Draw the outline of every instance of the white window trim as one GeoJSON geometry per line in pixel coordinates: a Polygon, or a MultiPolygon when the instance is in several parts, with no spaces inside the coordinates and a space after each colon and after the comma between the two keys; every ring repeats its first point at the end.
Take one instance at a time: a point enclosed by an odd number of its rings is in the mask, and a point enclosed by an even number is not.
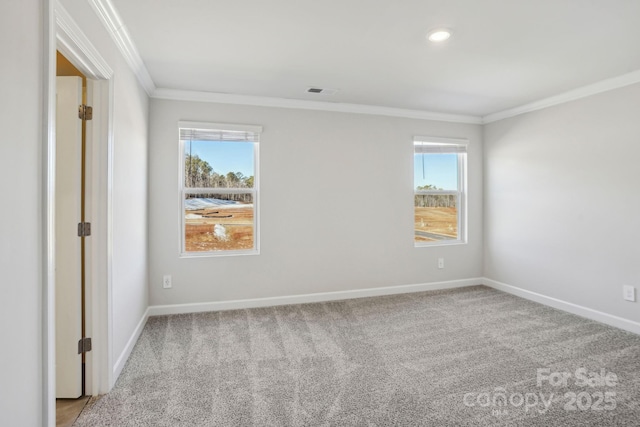
{"type": "MultiPolygon", "coordinates": [[[[468,222],[467,211],[467,169],[468,139],[438,137],[418,136],[414,136],[412,147],[415,156],[415,147],[416,143],[433,143],[443,145],[449,145],[464,146],[465,152],[457,154],[458,190],[416,190],[414,182],[413,200],[416,195],[454,195],[458,197],[456,201],[458,209],[457,221],[458,239],[439,240],[428,242],[419,242],[414,240],[414,248],[467,244],[467,228],[468,222]]],[[[412,175],[412,180],[415,175],[415,169],[412,175]]],[[[415,215],[415,206],[414,204],[413,215],[415,215]]]]}
{"type": "Polygon", "coordinates": [[[186,188],[184,184],[185,173],[184,142],[180,137],[180,128],[187,128],[209,130],[240,131],[252,132],[261,135],[263,129],[262,126],[237,124],[231,124],[185,121],[178,121],[178,170],[178,188],[180,225],[179,230],[179,258],[188,258],[216,257],[250,255],[260,255],[260,217],[259,213],[260,199],[259,183],[260,179],[259,164],[259,142],[253,142],[254,166],[254,188],[186,188]],[[252,194],[254,215],[254,248],[250,249],[218,251],[187,252],[185,248],[186,223],[185,219],[185,194],[220,194],[252,194]]]}
{"type": "Polygon", "coordinates": [[[458,138],[442,137],[420,136],[414,136],[413,140],[414,146],[416,142],[433,143],[443,145],[454,145],[463,146],[467,147],[469,143],[469,139],[458,138]]]}

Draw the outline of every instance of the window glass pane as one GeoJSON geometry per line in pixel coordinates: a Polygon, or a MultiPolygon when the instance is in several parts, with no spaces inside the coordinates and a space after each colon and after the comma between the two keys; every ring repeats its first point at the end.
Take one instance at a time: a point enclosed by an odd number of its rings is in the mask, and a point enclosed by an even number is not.
{"type": "Polygon", "coordinates": [[[184,145],[184,155],[185,163],[184,167],[185,181],[185,187],[190,188],[254,188],[254,143],[211,141],[197,141],[185,140],[184,145]]]}
{"type": "Polygon", "coordinates": [[[241,194],[187,194],[184,201],[185,211],[185,252],[202,252],[236,250],[246,250],[254,248],[254,210],[253,195],[249,193],[241,194]]]}
{"type": "Polygon", "coordinates": [[[454,240],[458,238],[458,218],[457,195],[428,195],[418,194],[414,196],[415,234],[415,242],[428,242],[448,240],[454,240]]]}
{"type": "Polygon", "coordinates": [[[414,190],[458,190],[458,154],[452,154],[414,153],[414,190]]]}

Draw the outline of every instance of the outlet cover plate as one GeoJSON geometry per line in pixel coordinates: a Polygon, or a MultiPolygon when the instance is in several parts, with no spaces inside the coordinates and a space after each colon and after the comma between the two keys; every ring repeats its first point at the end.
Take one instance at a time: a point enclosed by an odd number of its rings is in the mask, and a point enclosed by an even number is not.
{"type": "Polygon", "coordinates": [[[168,289],[172,287],[172,284],[171,275],[164,275],[163,278],[163,287],[164,289],[168,289]]]}
{"type": "Polygon", "coordinates": [[[627,285],[623,285],[623,297],[625,300],[635,302],[636,298],[636,292],[635,287],[627,285]]]}

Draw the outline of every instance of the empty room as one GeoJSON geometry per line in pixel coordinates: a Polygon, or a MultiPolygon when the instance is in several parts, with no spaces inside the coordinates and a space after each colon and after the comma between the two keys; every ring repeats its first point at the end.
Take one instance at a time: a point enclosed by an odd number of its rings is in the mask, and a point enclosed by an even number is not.
{"type": "Polygon", "coordinates": [[[0,210],[0,261],[4,279],[1,309],[0,426],[635,426],[640,425],[640,205],[640,24],[640,2],[633,0],[454,0],[344,1],[25,0],[2,5],[3,88],[0,168],[4,209],[0,210]]]}

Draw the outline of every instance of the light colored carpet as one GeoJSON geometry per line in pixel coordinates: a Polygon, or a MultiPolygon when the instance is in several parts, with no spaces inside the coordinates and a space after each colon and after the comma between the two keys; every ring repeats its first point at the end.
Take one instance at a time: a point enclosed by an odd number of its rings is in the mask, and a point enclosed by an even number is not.
{"type": "Polygon", "coordinates": [[[640,426],[640,336],[626,332],[543,306],[482,286],[466,288],[333,302],[150,318],[113,391],[86,407],[74,426],[450,426],[479,425],[594,426],[640,426]],[[580,368],[585,368],[587,375],[609,374],[609,384],[582,385],[580,368]],[[538,369],[545,369],[541,384],[537,384],[538,369]],[[568,381],[551,384],[548,378],[560,380],[564,374],[568,381]]]}

